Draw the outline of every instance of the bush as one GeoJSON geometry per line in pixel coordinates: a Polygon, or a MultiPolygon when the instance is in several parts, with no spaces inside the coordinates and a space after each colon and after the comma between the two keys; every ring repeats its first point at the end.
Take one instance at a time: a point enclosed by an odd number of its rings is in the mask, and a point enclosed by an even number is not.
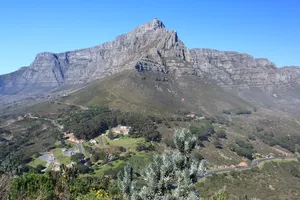
{"type": "Polygon", "coordinates": [[[230,115],[231,113],[231,111],[229,110],[223,110],[223,114],[230,115]]]}
{"type": "Polygon", "coordinates": [[[172,148],[175,149],[176,147],[173,140],[171,139],[165,139],[164,141],[167,146],[172,148]]]}
{"type": "Polygon", "coordinates": [[[248,139],[253,141],[257,139],[256,138],[254,135],[250,135],[249,134],[248,139]]]}
{"type": "Polygon", "coordinates": [[[111,127],[115,127],[118,125],[122,125],[131,126],[132,128],[129,134],[135,137],[143,137],[149,141],[160,141],[161,137],[160,133],[158,132],[156,123],[161,123],[161,119],[157,117],[152,117],[137,113],[122,113],[119,111],[111,110],[106,107],[100,108],[94,108],[86,110],[81,111],[77,111],[70,114],[70,116],[63,121],[65,131],[69,131],[73,132],[76,137],[83,139],[90,139],[94,138],[100,134],[105,132],[111,127]]]}
{"type": "Polygon", "coordinates": [[[219,140],[220,139],[216,139],[213,141],[213,145],[217,148],[222,149],[222,145],[219,140]]]}
{"type": "Polygon", "coordinates": [[[139,151],[152,151],[156,148],[150,143],[141,142],[137,144],[136,150],[139,151]]]}
{"type": "Polygon", "coordinates": [[[106,158],[106,153],[104,151],[97,149],[97,150],[93,152],[91,159],[92,162],[96,162],[100,160],[104,160],[105,162],[106,158]]]}
{"type": "Polygon", "coordinates": [[[197,151],[193,151],[191,155],[192,159],[194,159],[198,161],[200,161],[204,159],[204,157],[197,151]]]}
{"type": "Polygon", "coordinates": [[[45,170],[45,166],[44,166],[40,164],[36,166],[36,170],[39,172],[41,172],[44,168],[45,170]]]}
{"type": "Polygon", "coordinates": [[[238,112],[237,110],[235,114],[238,115],[247,115],[252,114],[251,110],[238,110],[238,112]]]}
{"type": "Polygon", "coordinates": [[[222,138],[226,139],[227,135],[226,137],[226,132],[225,131],[221,129],[222,130],[219,130],[216,134],[217,139],[218,138],[222,138]]]}
{"type": "Polygon", "coordinates": [[[82,164],[77,164],[79,165],[74,166],[78,169],[79,173],[84,174],[86,174],[93,171],[92,169],[87,166],[86,166],[82,164]]]}
{"type": "Polygon", "coordinates": [[[78,163],[85,158],[83,154],[81,153],[77,153],[73,155],[72,154],[71,159],[72,161],[78,163]]]}

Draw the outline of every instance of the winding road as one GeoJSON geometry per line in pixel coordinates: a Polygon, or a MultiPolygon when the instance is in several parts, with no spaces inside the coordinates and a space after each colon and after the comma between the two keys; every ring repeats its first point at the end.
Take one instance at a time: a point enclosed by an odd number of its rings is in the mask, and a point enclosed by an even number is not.
{"type": "Polygon", "coordinates": [[[221,169],[209,170],[201,177],[199,178],[202,179],[217,173],[221,173],[233,171],[240,171],[251,170],[253,168],[258,166],[262,163],[267,161],[278,160],[287,160],[300,159],[300,156],[294,156],[292,157],[284,157],[268,158],[264,158],[253,160],[253,163],[252,161],[251,166],[243,168],[225,168],[221,169]]]}

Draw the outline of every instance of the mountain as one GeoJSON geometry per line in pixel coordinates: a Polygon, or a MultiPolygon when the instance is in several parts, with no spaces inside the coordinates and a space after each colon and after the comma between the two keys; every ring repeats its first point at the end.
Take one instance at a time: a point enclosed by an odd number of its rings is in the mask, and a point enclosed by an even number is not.
{"type": "Polygon", "coordinates": [[[38,54],[32,64],[28,67],[24,67],[17,71],[10,74],[0,76],[0,101],[3,104],[34,95],[43,95],[50,92],[80,87],[92,81],[113,75],[129,69],[135,69],[140,72],[145,71],[157,71],[162,72],[158,78],[163,78],[167,75],[177,78],[183,76],[194,76],[214,82],[242,97],[261,104],[265,106],[271,106],[291,112],[297,111],[300,97],[300,67],[289,67],[277,68],[274,63],[266,59],[259,58],[255,58],[247,54],[225,51],[220,51],[209,49],[188,49],[179,38],[176,31],[167,30],[162,22],[155,18],[155,19],[136,28],[129,33],[118,36],[114,41],[106,43],[90,48],[55,54],[47,52],[38,54]]]}

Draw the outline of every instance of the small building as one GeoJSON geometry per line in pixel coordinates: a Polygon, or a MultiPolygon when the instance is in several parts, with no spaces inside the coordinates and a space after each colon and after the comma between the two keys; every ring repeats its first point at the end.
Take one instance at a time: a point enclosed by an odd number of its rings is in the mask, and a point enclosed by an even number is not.
{"type": "Polygon", "coordinates": [[[129,126],[118,126],[114,128],[113,127],[111,131],[115,134],[119,134],[128,135],[130,131],[132,128],[129,126]]]}
{"type": "Polygon", "coordinates": [[[92,139],[88,142],[91,144],[96,145],[97,143],[98,142],[94,139],[92,139]]]}

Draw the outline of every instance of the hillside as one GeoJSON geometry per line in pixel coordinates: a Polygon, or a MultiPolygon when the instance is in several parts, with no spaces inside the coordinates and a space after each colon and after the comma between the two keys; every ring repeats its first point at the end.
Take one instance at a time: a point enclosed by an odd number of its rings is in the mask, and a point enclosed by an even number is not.
{"type": "MultiPolygon", "coordinates": [[[[23,195],[28,199],[91,199],[104,191],[106,200],[113,196],[119,199],[128,199],[128,195],[149,195],[146,199],[162,199],[163,195],[175,194],[185,198],[200,194],[208,197],[224,186],[229,185],[230,198],[237,199],[245,194],[256,191],[260,192],[274,186],[278,195],[282,199],[295,197],[296,184],[299,180],[298,162],[267,165],[262,170],[255,169],[222,175],[207,176],[206,169],[213,170],[231,168],[237,171],[241,168],[245,169],[261,159],[277,159],[282,160],[286,157],[296,159],[300,152],[300,81],[300,67],[287,67],[277,68],[275,64],[268,60],[241,53],[208,49],[188,49],[179,38],[176,31],[168,30],[161,21],[155,19],[119,36],[113,41],[90,48],[60,53],[40,52],[31,65],[10,74],[0,76],[0,178],[10,183],[11,188],[0,186],[0,194],[13,195],[16,200],[23,195]],[[288,188],[279,184],[266,185],[274,178],[282,181],[284,176],[289,177],[285,184],[295,186],[290,190],[293,194],[280,191],[288,188]],[[125,182],[126,176],[130,176],[132,191],[119,186],[125,182]],[[32,180],[41,181],[29,193],[23,185],[31,184],[32,180]],[[255,190],[256,176],[268,180],[259,182],[261,188],[255,190]],[[147,178],[145,170],[152,174],[147,178]],[[237,190],[243,185],[243,193],[237,190]],[[185,193],[178,192],[182,186],[185,193]],[[51,187],[46,191],[42,191],[44,187],[51,187]],[[185,187],[179,184],[185,180],[185,187]],[[187,178],[187,172],[193,173],[187,178]],[[125,168],[128,164],[133,168],[125,168]]],[[[268,192],[253,197],[267,198],[268,192]]]]}
{"type": "Polygon", "coordinates": [[[157,70],[175,78],[183,76],[191,77],[193,76],[197,77],[201,80],[206,79],[216,83],[222,87],[235,91],[235,94],[245,99],[267,107],[272,107],[298,116],[299,100],[299,83],[300,71],[299,67],[287,67],[277,68],[275,64],[268,60],[263,58],[256,59],[249,54],[226,51],[220,51],[209,49],[188,49],[179,38],[177,32],[168,30],[162,22],[157,19],[155,19],[138,27],[126,34],[118,36],[114,41],[106,43],[90,48],[56,54],[47,52],[38,54],[32,64],[28,67],[24,67],[13,73],[0,76],[0,101],[2,105],[31,97],[35,98],[45,96],[48,92],[52,97],[54,94],[62,95],[70,89],[81,87],[92,81],[114,75],[126,70],[135,68],[142,70],[157,70]]]}

